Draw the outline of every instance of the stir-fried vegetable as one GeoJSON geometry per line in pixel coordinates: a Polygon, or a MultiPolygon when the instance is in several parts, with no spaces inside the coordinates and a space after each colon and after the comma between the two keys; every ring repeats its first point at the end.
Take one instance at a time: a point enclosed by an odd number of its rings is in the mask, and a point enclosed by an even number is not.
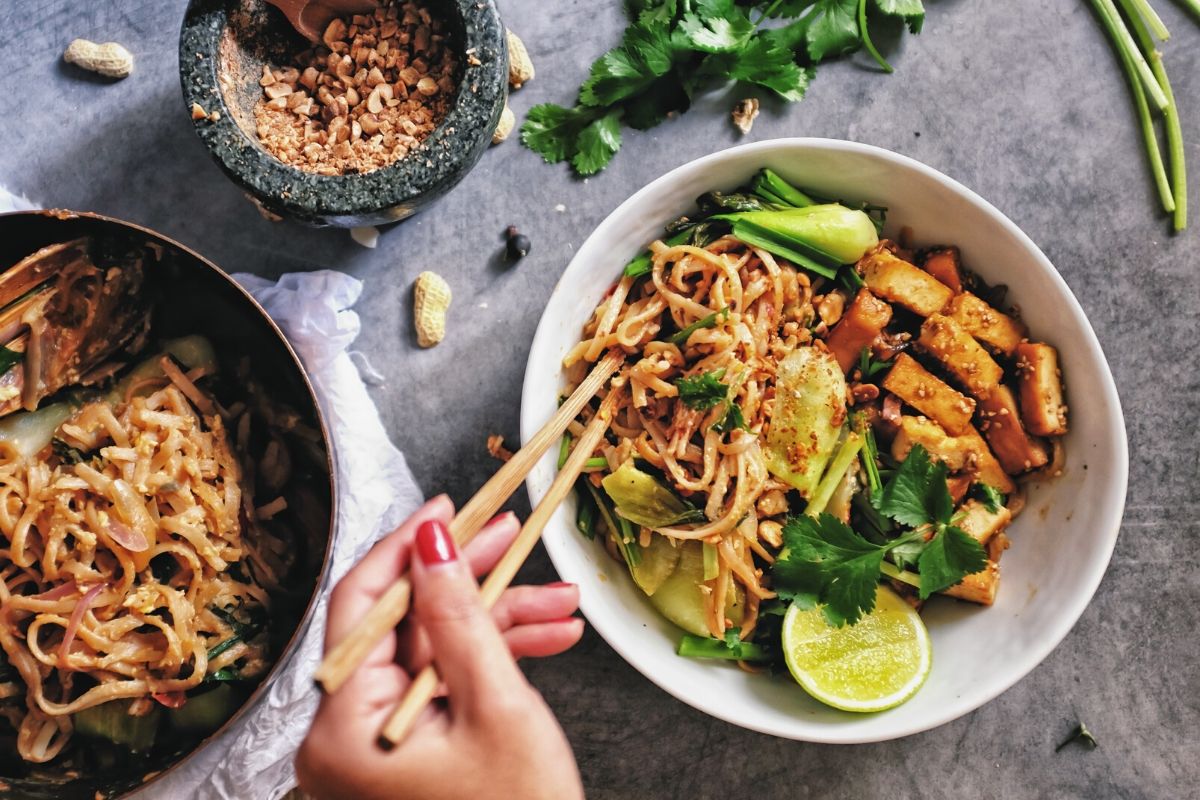
{"type": "Polygon", "coordinates": [[[146,752],[153,746],[161,717],[161,707],[154,703],[146,714],[139,716],[130,715],[131,700],[114,700],[84,709],[74,714],[73,719],[76,731],[82,735],[101,738],[126,747],[135,752],[146,752]]]}
{"type": "Polygon", "coordinates": [[[704,512],[691,506],[682,500],[653,476],[638,469],[631,459],[602,480],[603,488],[615,505],[617,515],[638,525],[650,528],[663,528],[679,524],[698,522],[705,520],[704,512]]]}
{"type": "Polygon", "coordinates": [[[799,348],[791,353],[778,364],[775,408],[767,440],[767,465],[772,474],[791,485],[806,497],[811,497],[833,452],[846,417],[846,382],[840,366],[829,353],[813,348],[799,348]]]}

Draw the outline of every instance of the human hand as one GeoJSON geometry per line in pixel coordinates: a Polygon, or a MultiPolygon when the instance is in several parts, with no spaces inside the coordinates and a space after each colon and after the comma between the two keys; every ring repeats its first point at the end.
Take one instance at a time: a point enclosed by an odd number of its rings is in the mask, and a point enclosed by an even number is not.
{"type": "Polygon", "coordinates": [[[398,800],[435,800],[480,797],[569,800],[584,797],[570,747],[551,712],[514,663],[514,655],[547,656],[569,649],[582,635],[583,621],[567,617],[578,607],[578,588],[566,584],[508,589],[490,613],[483,607],[473,575],[485,573],[498,561],[520,529],[510,513],[493,520],[459,555],[445,527],[454,514],[449,500],[439,496],[382,541],[340,581],[330,598],[325,648],[341,640],[382,593],[408,567],[413,585],[414,607],[399,634],[389,634],[336,694],[324,696],[295,762],[302,789],[317,797],[394,798],[398,800]],[[445,685],[446,696],[427,709],[408,738],[389,752],[378,747],[378,735],[410,683],[412,674],[432,658],[445,685]]]}
{"type": "Polygon", "coordinates": [[[370,13],[380,4],[375,0],[267,0],[280,9],[299,33],[314,42],[320,42],[324,31],[328,25],[335,17],[370,13]]]}

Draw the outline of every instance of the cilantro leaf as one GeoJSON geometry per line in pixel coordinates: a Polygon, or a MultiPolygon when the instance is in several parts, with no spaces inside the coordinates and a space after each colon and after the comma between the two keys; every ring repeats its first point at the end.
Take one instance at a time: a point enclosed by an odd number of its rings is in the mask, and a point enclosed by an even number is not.
{"type": "Polygon", "coordinates": [[[640,94],[627,100],[624,104],[625,114],[623,120],[627,125],[637,130],[647,130],[656,126],[665,120],[671,113],[685,111],[690,107],[691,99],[682,81],[675,70],[658,78],[640,94]]]}
{"type": "Polygon", "coordinates": [[[725,401],[729,390],[728,386],[720,381],[725,372],[724,368],[713,372],[707,372],[699,376],[683,377],[675,381],[674,385],[678,388],[681,401],[690,408],[702,411],[708,410],[725,401]]]}
{"type": "Polygon", "coordinates": [[[586,106],[607,106],[621,101],[642,91],[672,68],[676,51],[667,24],[653,20],[641,21],[627,28],[621,45],[609,51],[592,65],[590,76],[580,89],[580,102],[586,106]]]}
{"type": "Polygon", "coordinates": [[[988,484],[982,483],[975,483],[973,488],[977,490],[982,495],[981,500],[989,512],[996,513],[1005,504],[1006,500],[1004,494],[994,487],[988,484]]]}
{"type": "Polygon", "coordinates": [[[784,547],[773,568],[772,577],[774,587],[781,597],[809,606],[815,601],[823,603],[823,612],[830,625],[853,624],[874,608],[876,589],[884,556],[888,547],[873,544],[853,531],[849,526],[830,514],[824,513],[817,519],[805,516],[789,519],[782,531],[784,547]]]}
{"type": "Polygon", "coordinates": [[[914,34],[919,34],[923,26],[925,11],[922,0],[873,0],[876,7],[885,14],[901,18],[907,26],[910,32],[914,34]]]}
{"type": "Polygon", "coordinates": [[[814,5],[807,31],[806,42],[807,53],[813,62],[818,62],[828,57],[845,54],[857,50],[861,43],[857,18],[857,0],[818,0],[814,5]]]}
{"type": "Polygon", "coordinates": [[[987,558],[983,548],[977,540],[956,526],[944,524],[924,547],[918,560],[918,571],[920,575],[919,596],[924,599],[937,592],[957,584],[965,577],[985,569],[987,565],[987,558]]]}
{"type": "Polygon", "coordinates": [[[728,73],[730,78],[759,85],[774,91],[786,100],[794,102],[803,98],[812,74],[811,70],[802,69],[795,63],[793,51],[783,45],[781,38],[763,34],[755,35],[728,65],[728,73]]]}
{"type": "Polygon", "coordinates": [[[698,13],[685,14],[681,22],[679,28],[685,42],[693,49],[711,53],[731,52],[743,46],[748,38],[754,33],[755,27],[743,11],[734,6],[731,1],[698,3],[698,13]]]}
{"type": "Polygon", "coordinates": [[[953,502],[946,483],[947,468],[942,462],[932,463],[924,447],[918,444],[914,446],[891,479],[884,485],[882,491],[872,496],[872,501],[878,511],[905,525],[916,528],[929,523],[948,523],[953,512],[953,502]]]}
{"type": "Polygon", "coordinates": [[[712,425],[713,429],[721,433],[727,433],[739,429],[747,429],[747,425],[744,418],[744,414],[739,404],[731,401],[727,401],[724,416],[712,425]]]}
{"type": "Polygon", "coordinates": [[[529,148],[540,154],[546,162],[550,163],[563,161],[573,157],[577,150],[577,139],[581,131],[590,121],[590,115],[577,108],[565,108],[556,104],[546,103],[535,106],[531,109],[521,130],[522,142],[529,148]]]}
{"type": "Polygon", "coordinates": [[[606,166],[621,145],[620,122],[620,111],[614,111],[595,120],[582,129],[576,140],[576,151],[572,159],[572,164],[578,173],[585,176],[595,174],[606,166]]]}
{"type": "Polygon", "coordinates": [[[0,345],[0,374],[5,374],[13,367],[24,360],[25,356],[24,352],[19,352],[12,350],[5,346],[0,345]]]}

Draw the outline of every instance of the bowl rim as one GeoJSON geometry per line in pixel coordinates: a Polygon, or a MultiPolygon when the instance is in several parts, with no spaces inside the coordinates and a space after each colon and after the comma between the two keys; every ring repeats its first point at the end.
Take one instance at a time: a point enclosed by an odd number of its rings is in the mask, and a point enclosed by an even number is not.
{"type": "MultiPolygon", "coordinates": [[[[209,111],[220,111],[219,119],[188,120],[212,158],[231,179],[268,210],[317,224],[379,224],[404,218],[418,206],[447,192],[477,164],[489,146],[507,96],[508,64],[503,25],[495,0],[449,0],[443,4],[463,25],[461,76],[453,103],[440,123],[409,155],[366,173],[320,175],[288,165],[266,152],[251,134],[240,126],[226,101],[219,70],[221,42],[233,11],[240,10],[242,0],[188,0],[179,35],[179,73],[185,110],[197,104],[209,111]],[[499,42],[495,57],[478,59],[480,64],[469,64],[466,53],[488,47],[491,38],[499,42]],[[490,107],[490,113],[480,125],[468,124],[467,106],[490,107]]],[[[277,11],[264,1],[269,14],[277,11]]]]}
{"type": "Polygon", "coordinates": [[[329,471],[330,504],[329,531],[313,591],[293,632],[266,674],[236,711],[214,731],[202,739],[188,752],[155,775],[116,797],[121,798],[131,797],[182,766],[227,732],[230,727],[259,705],[269,688],[294,658],[300,642],[309,630],[319,604],[326,593],[330,580],[338,514],[337,455],[326,417],[306,368],[280,327],[259,302],[227,272],[191,248],[167,236],[142,225],[95,212],[83,212],[61,209],[14,210],[0,213],[0,220],[17,217],[41,217],[66,221],[77,218],[88,219],[134,231],[150,240],[160,242],[185,254],[243,297],[269,327],[286,351],[301,380],[313,409],[326,451],[326,466],[329,471]]]}
{"type": "MultiPolygon", "coordinates": [[[[1076,592],[1035,644],[1026,649],[1006,676],[960,707],[947,703],[943,711],[897,726],[893,733],[874,734],[846,733],[844,728],[829,728],[830,735],[786,730],[727,714],[656,673],[634,649],[625,646],[617,629],[605,614],[592,612],[603,605],[600,593],[581,593],[580,610],[613,650],[647,679],[678,700],[710,716],[752,731],[795,740],[835,744],[862,744],[897,739],[936,728],[982,707],[1028,675],[1063,641],[1089,605],[1109,567],[1120,529],[1127,494],[1129,463],[1127,433],[1115,382],[1097,336],[1076,297],[1047,256],[1013,221],[970,188],[916,159],[873,145],[844,140],[813,137],[790,137],[765,140],[724,149],[678,166],[650,182],[621,202],[587,237],[561,275],[547,302],[547,309],[584,268],[584,258],[597,240],[619,241],[620,217],[664,186],[729,159],[756,153],[773,153],[790,150],[848,153],[882,160],[894,167],[920,174],[976,208],[1018,243],[1068,300],[1064,309],[1083,332],[1079,344],[1087,351],[1086,357],[1101,365],[1102,385],[1089,387],[1089,391],[1100,391],[1109,407],[1116,461],[1110,483],[1120,488],[1110,499],[1111,522],[1097,532],[1103,563],[1085,577],[1083,591],[1076,592]]],[[[545,421],[536,417],[529,399],[539,388],[539,377],[545,373],[545,366],[534,361],[543,341],[560,337],[543,311],[531,345],[523,383],[519,430],[524,445],[545,421]]],[[[555,538],[543,540],[557,571],[564,556],[555,538]]],[[[531,475],[525,483],[533,506],[546,494],[531,475]]]]}

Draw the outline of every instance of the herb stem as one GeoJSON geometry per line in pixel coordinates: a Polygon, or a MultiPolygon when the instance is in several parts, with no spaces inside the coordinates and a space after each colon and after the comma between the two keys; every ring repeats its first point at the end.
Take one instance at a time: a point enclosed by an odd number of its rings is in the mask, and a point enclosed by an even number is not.
{"type": "Polygon", "coordinates": [[[881,572],[889,577],[900,581],[917,588],[920,588],[920,576],[915,573],[901,569],[886,561],[881,562],[881,572]]]}
{"type": "Polygon", "coordinates": [[[893,68],[880,53],[869,36],[867,20],[867,0],[858,0],[857,18],[861,39],[865,48],[875,61],[886,73],[891,74],[895,72],[893,68]]]}
{"type": "MultiPolygon", "coordinates": [[[[1158,110],[1163,111],[1168,107],[1168,101],[1163,89],[1147,62],[1146,58],[1138,47],[1117,8],[1112,0],[1092,0],[1106,28],[1117,43],[1118,48],[1124,50],[1133,61],[1135,69],[1145,88],[1158,110]]],[[[1126,4],[1128,0],[1121,0],[1126,4]]]]}
{"type": "Polygon", "coordinates": [[[1176,101],[1160,55],[1155,48],[1144,20],[1137,14],[1133,4],[1137,0],[1119,0],[1129,18],[1140,49],[1148,56],[1151,70],[1168,101],[1167,106],[1163,112],[1174,199],[1173,227],[1176,232],[1183,232],[1187,223],[1187,183],[1184,145],[1176,101]]]}
{"type": "MultiPolygon", "coordinates": [[[[1169,39],[1170,33],[1161,18],[1151,6],[1148,0],[1132,0],[1133,9],[1144,19],[1150,29],[1159,40],[1164,41],[1169,39]]],[[[1123,0],[1121,5],[1127,5],[1123,0]]],[[[1129,11],[1128,6],[1125,10],[1129,11]]]]}
{"type": "Polygon", "coordinates": [[[1118,48],[1118,52],[1126,73],[1134,98],[1146,151],[1163,208],[1168,213],[1174,212],[1176,206],[1173,192],[1164,163],[1157,134],[1143,87],[1138,77],[1132,60],[1124,49],[1118,48]]]}

